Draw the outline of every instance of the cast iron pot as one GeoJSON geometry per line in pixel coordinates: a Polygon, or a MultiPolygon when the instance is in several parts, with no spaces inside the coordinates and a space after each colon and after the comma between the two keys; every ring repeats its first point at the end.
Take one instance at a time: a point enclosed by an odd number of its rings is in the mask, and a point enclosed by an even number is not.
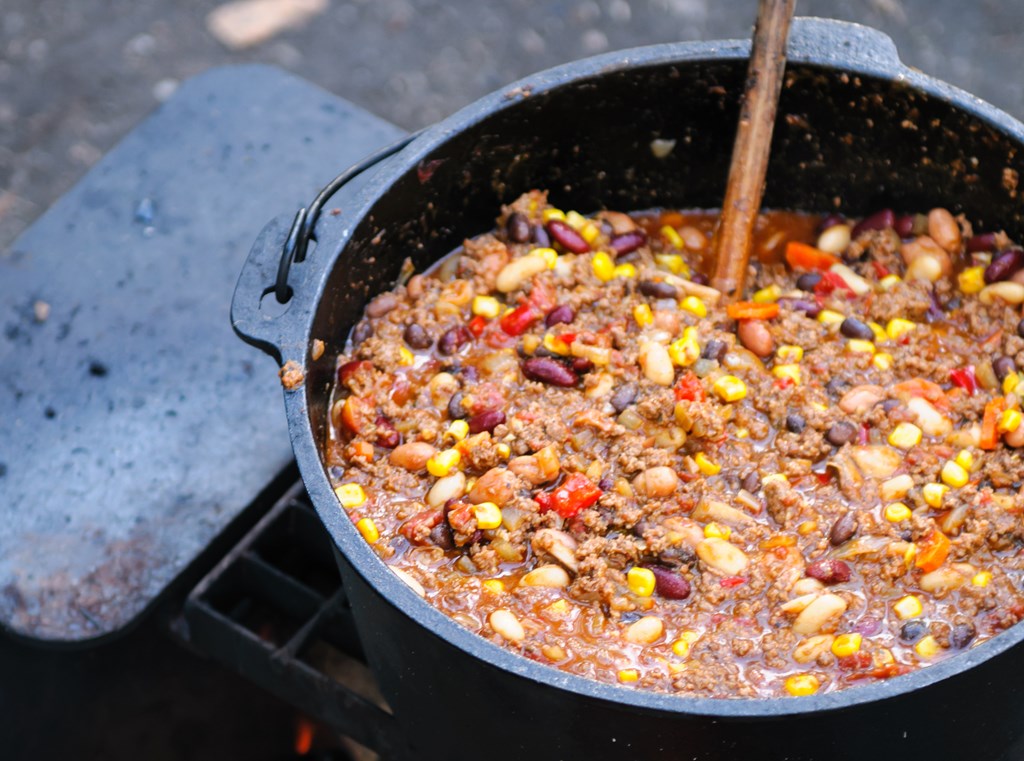
{"type": "MultiPolygon", "coordinates": [[[[599,56],[543,72],[492,94],[424,132],[376,169],[357,196],[346,199],[337,215],[301,215],[289,237],[286,219],[273,222],[262,232],[240,277],[231,314],[240,337],[304,373],[304,384],[284,393],[292,442],[306,487],[333,540],[369,662],[406,735],[410,759],[819,759],[996,759],[1024,730],[1022,627],[1013,628],[992,641],[913,674],[825,695],[793,699],[694,699],[592,682],[518,656],[484,640],[430,607],[380,561],[339,508],[321,460],[335,358],[369,298],[393,284],[407,256],[420,271],[472,235],[490,229],[500,205],[531,188],[548,188],[556,206],[588,212],[602,208],[715,207],[721,204],[749,48],[747,41],[728,41],[654,46],[599,56]],[[283,244],[288,247],[279,285],[290,300],[283,315],[269,312],[283,244]],[[659,159],[650,150],[652,139],[676,140],[672,154],[659,159]],[[306,258],[302,232],[311,232],[318,246],[306,258]],[[326,352],[313,359],[313,340],[324,341],[326,352]]],[[[802,19],[794,23],[764,206],[864,214],[885,206],[908,212],[940,205],[965,214],[982,230],[1004,227],[1013,237],[1021,233],[1021,207],[1013,180],[1023,168],[1024,126],[992,106],[900,64],[892,40],[869,28],[833,21],[802,19]]],[[[349,172],[326,190],[320,203],[355,172],[349,172]]]]}

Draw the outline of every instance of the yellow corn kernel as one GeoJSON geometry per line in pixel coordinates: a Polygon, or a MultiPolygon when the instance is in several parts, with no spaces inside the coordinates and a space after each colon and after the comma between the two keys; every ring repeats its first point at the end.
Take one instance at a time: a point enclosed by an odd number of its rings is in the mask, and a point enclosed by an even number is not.
{"type": "Polygon", "coordinates": [[[633,308],[633,315],[636,322],[640,327],[647,327],[653,323],[653,314],[649,305],[645,304],[640,304],[633,308]]]}
{"type": "Polygon", "coordinates": [[[926,484],[922,488],[922,494],[925,501],[930,507],[937,508],[941,508],[944,497],[949,488],[947,485],[935,482],[926,484]]]}
{"type": "Polygon", "coordinates": [[[801,370],[799,365],[795,364],[784,364],[773,367],[772,372],[773,376],[780,379],[789,379],[796,385],[801,384],[801,370]]]}
{"type": "Polygon", "coordinates": [[[803,348],[797,345],[782,345],[777,349],[776,356],[777,361],[785,363],[799,363],[803,358],[804,352],[803,348]]]}
{"type": "Polygon", "coordinates": [[[735,429],[734,434],[736,438],[741,439],[747,438],[749,435],[749,429],[743,427],[739,427],[735,429]]]}
{"type": "Polygon", "coordinates": [[[698,632],[691,630],[686,630],[680,634],[680,639],[685,641],[692,645],[700,639],[700,635],[698,632]]]}
{"type": "Polygon", "coordinates": [[[367,496],[362,486],[356,483],[346,483],[335,488],[335,493],[342,507],[349,509],[361,506],[367,501],[367,496]]]}
{"type": "Polygon", "coordinates": [[[523,336],[522,343],[524,352],[529,355],[532,355],[541,344],[541,339],[533,334],[527,334],[523,336]]]}
{"type": "Polygon", "coordinates": [[[892,355],[886,352],[882,352],[875,354],[872,358],[872,363],[878,370],[886,371],[892,368],[893,363],[893,359],[892,355]]]}
{"type": "Polygon", "coordinates": [[[365,540],[370,544],[376,543],[380,538],[380,534],[373,520],[368,517],[360,519],[356,524],[356,528],[365,540]]]}
{"type": "Polygon", "coordinates": [[[669,225],[665,225],[659,231],[662,237],[673,247],[680,250],[684,248],[684,242],[677,230],[669,225]]]}
{"type": "Polygon", "coordinates": [[[812,408],[813,408],[820,412],[824,412],[828,410],[828,406],[820,402],[812,401],[810,404],[812,408]]]}
{"type": "Polygon", "coordinates": [[[707,458],[703,452],[700,452],[695,455],[694,460],[701,472],[705,475],[716,475],[721,471],[722,467],[721,465],[707,458]]]}
{"type": "Polygon", "coordinates": [[[500,579],[489,579],[482,582],[482,586],[486,589],[494,593],[501,593],[505,591],[505,585],[500,579]]]}
{"type": "Polygon", "coordinates": [[[974,459],[973,456],[969,450],[963,449],[957,455],[954,461],[966,470],[970,470],[974,463],[974,459]]]}
{"type": "Polygon", "coordinates": [[[639,677],[639,671],[636,669],[623,669],[618,671],[618,678],[621,683],[632,683],[638,681],[639,677]]]}
{"type": "Polygon", "coordinates": [[[695,336],[691,334],[689,335],[684,334],[683,338],[678,339],[670,344],[668,348],[668,353],[672,362],[678,366],[685,367],[692,365],[700,358],[701,350],[700,346],[695,336]]]}
{"type": "Polygon", "coordinates": [[[681,255],[677,254],[659,254],[654,256],[656,263],[661,267],[667,269],[674,274],[684,274],[684,270],[689,270],[681,255]]]}
{"type": "Polygon", "coordinates": [[[824,309],[819,312],[817,318],[818,322],[829,326],[841,324],[845,319],[845,315],[832,310],[824,309]]]}
{"type": "Polygon", "coordinates": [[[559,255],[555,249],[548,247],[539,247],[531,250],[528,255],[533,256],[537,256],[544,260],[549,270],[550,269],[554,269],[559,261],[559,255]]]}
{"type": "Polygon", "coordinates": [[[785,680],[784,685],[787,692],[792,696],[807,696],[815,694],[818,690],[820,685],[818,678],[811,674],[797,674],[789,677],[785,680]]]}
{"type": "Polygon", "coordinates": [[[890,274],[881,279],[878,284],[881,289],[885,291],[889,290],[896,285],[901,282],[901,278],[895,274],[890,274]]]}
{"type": "Polygon", "coordinates": [[[563,356],[569,355],[571,350],[570,346],[561,339],[554,335],[549,333],[544,336],[542,343],[545,349],[555,354],[563,356]]]}
{"type": "Polygon", "coordinates": [[[960,488],[967,484],[969,480],[969,474],[960,464],[952,460],[945,463],[942,469],[941,474],[942,481],[953,488],[960,488]]]}
{"type": "Polygon", "coordinates": [[[817,521],[811,520],[803,521],[797,526],[797,533],[802,536],[808,536],[818,529],[818,525],[817,521]]]}
{"type": "Polygon", "coordinates": [[[613,276],[616,277],[635,278],[637,274],[636,266],[631,263],[625,263],[614,267],[613,272],[613,276]]]}
{"type": "Polygon", "coordinates": [[[704,531],[705,538],[716,538],[726,540],[728,540],[732,533],[730,528],[722,525],[715,522],[711,522],[705,526],[704,531]]]}
{"type": "Polygon", "coordinates": [[[578,231],[589,221],[582,215],[575,211],[568,211],[565,215],[565,221],[571,227],[578,231]]]}
{"type": "Polygon", "coordinates": [[[893,318],[888,321],[885,329],[886,333],[891,340],[897,340],[902,336],[916,329],[916,324],[908,320],[900,318],[893,318]]]}
{"type": "Polygon", "coordinates": [[[982,587],[987,587],[992,579],[992,573],[987,571],[981,571],[974,575],[971,582],[973,586],[982,587]]]}
{"type": "Polygon", "coordinates": [[[679,304],[680,308],[691,313],[700,318],[707,317],[707,309],[706,305],[699,297],[693,296],[686,296],[679,304]]]}
{"type": "Polygon", "coordinates": [[[1016,373],[1009,373],[1004,379],[1002,383],[1002,389],[1005,394],[1015,393],[1021,382],[1021,376],[1016,373]]]}
{"type": "Polygon", "coordinates": [[[552,220],[566,221],[566,214],[558,208],[547,208],[542,211],[542,220],[546,223],[552,220]]]}
{"type": "Polygon", "coordinates": [[[491,319],[496,317],[502,312],[502,307],[500,303],[496,298],[489,296],[481,296],[479,295],[474,297],[471,308],[473,314],[485,317],[491,319]]]}
{"type": "Polygon", "coordinates": [[[965,268],[958,276],[958,281],[961,291],[966,294],[975,294],[981,291],[985,287],[984,274],[984,267],[980,266],[965,268]]]}
{"type": "Polygon", "coordinates": [[[689,655],[691,643],[681,638],[675,641],[672,645],[672,650],[675,655],[685,658],[689,655]]]}
{"type": "Polygon", "coordinates": [[[831,646],[832,653],[838,657],[848,656],[858,652],[861,648],[862,644],[862,634],[854,632],[837,635],[831,646]]]}
{"type": "Polygon", "coordinates": [[[498,528],[502,522],[502,513],[499,507],[493,502],[483,502],[474,505],[473,512],[479,529],[486,530],[498,528]]]}
{"type": "Polygon", "coordinates": [[[469,428],[468,423],[464,420],[454,420],[448,427],[445,434],[456,441],[461,441],[466,438],[469,432],[469,428]]]}
{"type": "Polygon", "coordinates": [[[905,549],[903,557],[905,565],[909,569],[915,558],[917,553],[917,545],[913,542],[908,542],[905,549]]]}
{"type": "Polygon", "coordinates": [[[550,615],[557,616],[564,616],[570,612],[571,608],[569,602],[564,599],[558,599],[544,607],[544,611],[550,615]]]}
{"type": "Polygon", "coordinates": [[[415,362],[415,357],[409,349],[403,346],[399,347],[400,358],[398,363],[402,366],[412,366],[415,362]]]}
{"type": "Polygon", "coordinates": [[[740,379],[731,375],[724,375],[715,380],[712,386],[713,392],[726,402],[733,402],[741,400],[747,396],[747,388],[745,383],[740,379]]]}
{"type": "Polygon", "coordinates": [[[457,469],[461,461],[461,453],[456,449],[448,449],[438,452],[427,460],[427,469],[430,474],[439,478],[449,475],[453,470],[457,469]]]}
{"type": "Polygon", "coordinates": [[[917,654],[924,658],[931,658],[938,654],[942,649],[938,642],[932,635],[927,635],[915,644],[914,649],[917,654]]]}
{"type": "Polygon", "coordinates": [[[505,443],[500,443],[496,446],[496,450],[501,457],[506,459],[510,456],[511,452],[510,446],[505,443]]]}
{"type": "Polygon", "coordinates": [[[859,339],[849,339],[846,344],[846,350],[855,353],[864,353],[873,355],[876,351],[875,344],[871,341],[859,339]]]}
{"type": "Polygon", "coordinates": [[[777,285],[772,285],[755,292],[752,297],[753,301],[759,303],[772,303],[778,300],[782,293],[781,287],[777,285]]]}
{"type": "Polygon", "coordinates": [[[648,597],[652,595],[655,589],[656,583],[656,578],[651,570],[637,566],[634,566],[627,571],[627,584],[631,592],[637,596],[648,597]]]}
{"type": "Polygon", "coordinates": [[[920,444],[922,437],[922,432],[920,428],[912,423],[906,422],[901,422],[892,430],[887,439],[889,444],[894,447],[901,449],[909,449],[920,444]]]}
{"type": "Polygon", "coordinates": [[[783,473],[774,473],[770,474],[762,479],[762,485],[766,485],[771,481],[780,481],[784,483],[788,483],[788,477],[783,473]]]}
{"type": "Polygon", "coordinates": [[[893,523],[897,523],[908,519],[912,516],[912,512],[906,504],[898,502],[890,504],[886,507],[884,513],[886,520],[893,523]]]}
{"type": "Polygon", "coordinates": [[[1015,431],[1020,427],[1022,420],[1022,415],[1018,410],[1012,409],[1008,409],[1003,412],[1000,417],[997,426],[998,431],[1002,433],[1007,433],[1015,431]]]}
{"type": "Polygon", "coordinates": [[[607,252],[599,251],[593,255],[591,262],[592,269],[596,277],[603,282],[608,282],[614,278],[615,265],[611,257],[607,252]]]}
{"type": "Polygon", "coordinates": [[[885,331],[884,327],[877,323],[869,320],[868,325],[874,333],[876,343],[886,343],[889,339],[885,331]]]}
{"type": "Polygon", "coordinates": [[[894,611],[900,619],[904,620],[917,617],[921,615],[923,608],[919,599],[913,595],[907,595],[896,602],[893,606],[894,611]]]}
{"type": "Polygon", "coordinates": [[[593,244],[600,235],[600,228],[594,223],[588,220],[579,230],[580,234],[588,244],[593,244]]]}

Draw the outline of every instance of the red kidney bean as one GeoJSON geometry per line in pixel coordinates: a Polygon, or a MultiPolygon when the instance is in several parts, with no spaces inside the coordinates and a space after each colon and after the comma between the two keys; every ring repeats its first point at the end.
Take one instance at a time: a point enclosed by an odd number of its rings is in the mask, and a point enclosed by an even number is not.
{"type": "Polygon", "coordinates": [[[539,247],[550,247],[550,237],[542,225],[536,224],[531,227],[531,240],[539,247]]]}
{"type": "Polygon", "coordinates": [[[821,280],[823,276],[818,272],[808,272],[799,276],[796,282],[796,287],[803,291],[812,292],[821,280]]]}
{"type": "Polygon", "coordinates": [[[530,224],[526,216],[519,212],[514,212],[506,219],[506,229],[509,240],[516,243],[527,243],[530,239],[531,231],[530,224]]]}
{"type": "Polygon", "coordinates": [[[480,433],[485,431],[489,433],[493,431],[497,426],[502,424],[507,420],[504,412],[500,410],[488,410],[470,417],[467,422],[470,433],[475,434],[480,433]]]}
{"type": "Polygon", "coordinates": [[[463,404],[463,399],[464,395],[461,391],[457,391],[450,399],[447,408],[448,415],[451,420],[463,419],[468,415],[463,404]]]}
{"type": "Polygon", "coordinates": [[[811,563],[807,566],[806,571],[807,576],[818,580],[827,585],[842,583],[849,581],[851,574],[850,567],[844,561],[836,559],[822,559],[811,563]]]}
{"type": "Polygon", "coordinates": [[[973,236],[966,241],[966,251],[969,253],[974,253],[994,251],[996,247],[996,233],[989,232],[976,235],[973,236]]]}
{"type": "Polygon", "coordinates": [[[708,276],[702,273],[698,272],[693,274],[690,279],[693,283],[700,285],[708,285],[709,281],[708,276]]]}
{"type": "Polygon", "coordinates": [[[828,442],[834,446],[839,447],[849,442],[857,433],[857,427],[851,423],[846,421],[838,421],[831,426],[826,433],[825,437],[828,442]]]}
{"type": "Polygon", "coordinates": [[[640,292],[646,296],[659,299],[664,298],[674,299],[678,297],[678,292],[675,286],[663,281],[649,280],[640,280],[638,287],[640,292]]]}
{"type": "Polygon", "coordinates": [[[857,528],[856,517],[854,511],[849,511],[834,522],[829,534],[829,541],[831,545],[836,547],[840,546],[850,539],[855,535],[857,528]]]}
{"type": "Polygon", "coordinates": [[[593,370],[594,366],[590,360],[584,357],[576,357],[571,359],[571,366],[574,371],[580,374],[584,374],[593,370]]]}
{"type": "Polygon", "coordinates": [[[396,295],[390,292],[387,292],[373,299],[367,306],[365,311],[368,317],[373,318],[378,318],[383,316],[394,309],[398,306],[398,300],[396,295]]]}
{"type": "Polygon", "coordinates": [[[877,618],[869,616],[865,616],[852,626],[854,631],[866,636],[873,636],[877,634],[881,631],[882,627],[881,621],[877,618]]]}
{"type": "Polygon", "coordinates": [[[553,239],[570,252],[580,254],[590,252],[590,246],[582,236],[566,223],[560,220],[552,219],[547,224],[547,229],[553,239]]]}
{"type": "Polygon", "coordinates": [[[571,324],[575,317],[574,311],[567,305],[560,305],[553,308],[547,315],[545,319],[545,325],[550,328],[558,324],[571,324]]]}
{"type": "Polygon", "coordinates": [[[376,444],[384,448],[392,449],[398,446],[401,442],[401,435],[385,416],[378,416],[375,421],[377,432],[376,444]]]}
{"type": "Polygon", "coordinates": [[[820,234],[826,230],[834,226],[845,222],[845,218],[841,214],[831,213],[833,214],[826,215],[820,222],[817,227],[817,233],[820,234]]]}
{"type": "Polygon", "coordinates": [[[633,384],[628,383],[619,387],[612,396],[610,402],[617,413],[620,413],[628,407],[635,400],[638,388],[633,384]]]}
{"type": "Polygon", "coordinates": [[[522,361],[521,367],[524,374],[528,379],[551,385],[563,387],[572,387],[576,385],[579,379],[575,372],[559,361],[545,357],[535,357],[522,361]]]}
{"type": "Polygon", "coordinates": [[[455,353],[463,346],[472,341],[472,335],[464,326],[457,326],[446,331],[442,336],[438,343],[438,351],[444,355],[450,355],[455,353]]]}
{"type": "Polygon", "coordinates": [[[403,339],[409,346],[415,349],[425,349],[429,347],[433,344],[433,340],[423,327],[416,323],[411,323],[405,329],[403,333],[403,339]]]}
{"type": "Polygon", "coordinates": [[[633,252],[646,242],[646,234],[641,230],[636,230],[615,236],[609,241],[609,246],[616,256],[621,256],[633,252]]]}
{"type": "Polygon", "coordinates": [[[896,221],[894,212],[890,209],[883,209],[865,218],[855,226],[851,232],[851,238],[855,240],[859,235],[867,231],[880,230],[894,227],[896,221]]]}
{"type": "Polygon", "coordinates": [[[901,238],[908,238],[913,235],[915,220],[914,215],[901,215],[896,217],[892,226],[901,238]]]}
{"type": "Polygon", "coordinates": [[[1006,356],[1000,356],[992,364],[993,370],[998,380],[1001,382],[1010,374],[1016,371],[1016,364],[1013,358],[1006,356]]]}
{"type": "Polygon", "coordinates": [[[691,586],[688,580],[678,573],[668,569],[653,565],[644,566],[653,573],[656,583],[655,589],[658,595],[667,599],[680,600],[688,598],[691,592],[691,586]]]}
{"type": "Polygon", "coordinates": [[[848,317],[840,324],[840,331],[845,337],[872,341],[875,339],[874,332],[867,324],[854,317],[848,317]]]}
{"type": "Polygon", "coordinates": [[[994,257],[991,263],[984,271],[984,279],[986,283],[992,283],[1007,280],[1024,267],[1024,249],[1014,248],[999,253],[994,257]]]}

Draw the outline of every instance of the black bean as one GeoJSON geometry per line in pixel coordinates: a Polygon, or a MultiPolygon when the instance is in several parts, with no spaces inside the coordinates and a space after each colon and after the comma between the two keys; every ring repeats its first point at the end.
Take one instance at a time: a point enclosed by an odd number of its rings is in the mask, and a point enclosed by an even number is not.
{"type": "Polygon", "coordinates": [[[883,411],[888,413],[900,406],[901,406],[901,402],[896,399],[886,399],[880,403],[883,411]]]}
{"type": "Polygon", "coordinates": [[[840,324],[840,331],[842,335],[851,338],[873,341],[875,337],[874,332],[867,324],[854,317],[848,317],[840,324]]]}
{"type": "Polygon", "coordinates": [[[463,392],[457,391],[450,399],[447,408],[449,419],[454,420],[466,418],[467,414],[463,405],[463,392]]]}
{"type": "Polygon", "coordinates": [[[444,550],[451,550],[455,549],[455,543],[452,529],[446,521],[442,521],[431,530],[429,536],[432,543],[444,550]]]}
{"type": "Polygon", "coordinates": [[[817,227],[817,231],[819,234],[836,225],[844,223],[845,220],[843,216],[835,213],[825,216],[820,222],[817,227]]]}
{"type": "Polygon", "coordinates": [[[838,396],[843,394],[846,388],[849,384],[849,382],[841,378],[833,377],[826,384],[826,389],[830,394],[838,396]]]}
{"type": "Polygon", "coordinates": [[[438,351],[444,355],[450,355],[455,353],[463,346],[472,341],[472,335],[465,327],[459,326],[450,329],[444,333],[438,343],[438,351]]]}
{"type": "Polygon", "coordinates": [[[708,278],[705,274],[697,272],[693,274],[690,279],[693,283],[700,285],[706,285],[710,282],[708,278]]]}
{"type": "MultiPolygon", "coordinates": [[[[605,492],[610,491],[614,485],[614,481],[608,477],[604,477],[598,482],[598,487],[605,492]]],[[[635,532],[639,526],[639,531],[638,536],[642,536],[645,529],[644,526],[644,521],[640,521],[634,528],[635,532]]]]}
{"type": "Polygon", "coordinates": [[[755,493],[760,489],[761,483],[761,479],[759,474],[756,470],[752,470],[743,476],[741,483],[742,488],[751,493],[755,493]]]}
{"type": "Polygon", "coordinates": [[[354,346],[357,346],[373,335],[374,331],[372,325],[366,320],[361,320],[355,327],[352,332],[351,339],[354,346]]]}
{"type": "Polygon", "coordinates": [[[926,313],[926,321],[930,323],[943,320],[945,316],[944,310],[933,287],[929,294],[930,304],[926,313]]]}
{"type": "Polygon", "coordinates": [[[994,361],[992,366],[997,378],[1001,382],[1010,374],[1016,371],[1016,364],[1014,359],[1008,356],[1001,356],[994,361]]]}
{"type": "Polygon", "coordinates": [[[512,242],[519,243],[525,243],[529,241],[531,233],[530,224],[526,216],[519,212],[512,212],[506,221],[506,230],[509,238],[512,242]]]}
{"type": "Polygon", "coordinates": [[[678,297],[678,292],[676,287],[664,281],[652,280],[641,280],[638,287],[641,293],[646,296],[654,298],[667,298],[674,299],[678,297]]]}
{"type": "Polygon", "coordinates": [[[403,339],[409,346],[415,349],[424,349],[430,347],[433,342],[431,337],[421,325],[413,323],[407,326],[403,333],[403,339]]]}
{"type": "Polygon", "coordinates": [[[545,326],[551,327],[560,323],[565,324],[571,324],[575,317],[575,312],[567,305],[560,305],[553,308],[547,315],[545,319],[545,326]]]}
{"type": "Polygon", "coordinates": [[[894,227],[896,220],[894,212],[890,209],[883,209],[865,218],[855,226],[851,232],[851,237],[854,241],[861,233],[872,230],[882,230],[894,227]]]}
{"type": "Polygon", "coordinates": [[[928,633],[928,628],[924,622],[916,619],[905,622],[900,630],[899,637],[901,641],[910,644],[916,643],[928,633]]]}
{"type": "Polygon", "coordinates": [[[625,409],[635,400],[637,392],[637,387],[633,384],[628,383],[619,387],[615,392],[610,400],[611,404],[617,413],[621,413],[625,409]]]}
{"type": "Polygon", "coordinates": [[[796,282],[796,287],[802,291],[811,292],[823,278],[819,272],[808,272],[799,276],[796,282]]]}
{"type": "Polygon", "coordinates": [[[693,550],[683,544],[679,546],[669,547],[661,551],[658,555],[658,560],[663,564],[671,567],[686,566],[690,565],[696,560],[696,556],[693,550]]]}
{"type": "Polygon", "coordinates": [[[814,318],[820,313],[821,309],[816,303],[802,299],[795,299],[783,298],[778,301],[780,306],[791,310],[804,312],[807,317],[814,318]]]}
{"type": "Polygon", "coordinates": [[[836,547],[840,546],[853,537],[857,530],[856,514],[852,511],[848,511],[834,522],[829,534],[829,541],[831,545],[836,547]]]}
{"type": "Polygon", "coordinates": [[[470,417],[467,421],[469,432],[473,434],[481,433],[485,431],[489,433],[493,431],[497,426],[502,424],[507,420],[504,412],[500,410],[486,410],[470,417]]]}
{"type": "Polygon", "coordinates": [[[966,241],[966,249],[968,253],[975,253],[993,251],[996,246],[996,234],[992,232],[975,235],[966,241]]]}
{"type": "Polygon", "coordinates": [[[720,362],[728,350],[728,344],[723,341],[716,339],[710,339],[704,347],[701,353],[702,359],[716,360],[720,362]]]}
{"type": "Polygon", "coordinates": [[[963,622],[953,625],[950,640],[955,648],[960,649],[967,647],[977,634],[975,626],[969,622],[963,622]]]}
{"type": "Polygon", "coordinates": [[[542,225],[536,224],[532,226],[532,242],[534,243],[539,247],[550,247],[550,237],[542,225]]]}
{"type": "Polygon", "coordinates": [[[1018,322],[1016,331],[1019,337],[1024,338],[1024,318],[1018,322]]]}
{"type": "Polygon", "coordinates": [[[646,242],[646,234],[641,230],[635,230],[615,236],[609,241],[609,246],[616,255],[619,256],[633,252],[646,242]]]}
{"type": "Polygon", "coordinates": [[[990,283],[1007,280],[1024,267],[1024,249],[1014,248],[998,253],[984,271],[984,279],[986,283],[990,283]]]}
{"type": "Polygon", "coordinates": [[[798,434],[804,430],[806,426],[806,421],[804,417],[796,413],[792,413],[786,416],[785,424],[788,431],[798,434]]]}
{"type": "Polygon", "coordinates": [[[655,575],[656,585],[655,589],[658,595],[667,599],[680,600],[688,598],[691,592],[691,586],[688,580],[677,572],[657,566],[650,565],[646,567],[655,575]]]}
{"type": "Polygon", "coordinates": [[[831,444],[838,447],[848,443],[855,435],[857,431],[856,426],[849,422],[845,421],[838,421],[831,426],[826,433],[825,439],[831,444]]]}
{"type": "Polygon", "coordinates": [[[524,374],[528,379],[560,387],[572,387],[576,385],[579,379],[575,372],[559,361],[544,357],[536,357],[522,361],[521,366],[524,374]]]}

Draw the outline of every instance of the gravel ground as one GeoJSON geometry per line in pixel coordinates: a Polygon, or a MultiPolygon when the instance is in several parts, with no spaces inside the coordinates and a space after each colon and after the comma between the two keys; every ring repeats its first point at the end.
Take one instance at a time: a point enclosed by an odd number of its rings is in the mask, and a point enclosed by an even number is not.
{"type": "MultiPolygon", "coordinates": [[[[451,0],[331,0],[311,22],[242,51],[230,51],[207,30],[206,16],[221,3],[207,0],[6,0],[0,6],[0,251],[183,80],[212,67],[241,62],[266,62],[286,68],[404,127],[416,128],[437,120],[483,94],[539,69],[603,51],[659,42],[748,36],[757,3],[753,0],[451,0]]],[[[946,0],[799,0],[797,13],[853,20],[883,29],[895,39],[905,62],[969,90],[1020,117],[1024,117],[1024,79],[1006,74],[1018,71],[1024,33],[1024,4],[1018,0],[981,0],[973,4],[946,0]]]]}

